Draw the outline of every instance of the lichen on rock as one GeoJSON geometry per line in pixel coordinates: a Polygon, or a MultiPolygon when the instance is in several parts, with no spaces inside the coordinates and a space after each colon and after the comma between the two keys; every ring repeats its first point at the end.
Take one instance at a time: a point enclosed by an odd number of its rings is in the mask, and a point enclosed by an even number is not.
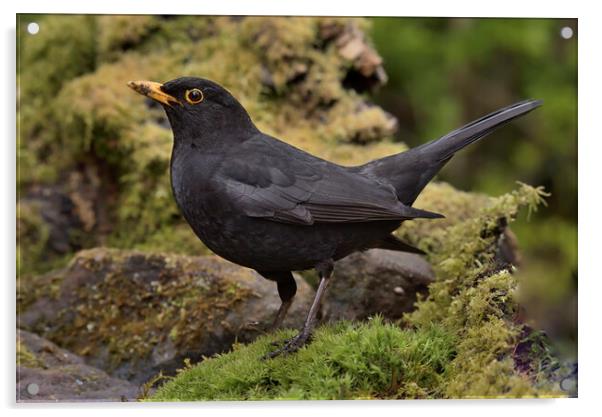
{"type": "MultiPolygon", "coordinates": [[[[275,285],[249,270],[212,256],[202,257],[191,257],[96,248],[78,253],[66,268],[26,280],[21,286],[21,293],[28,295],[19,300],[19,326],[36,332],[83,357],[91,364],[117,376],[141,383],[160,371],[168,373],[181,365],[184,358],[199,360],[204,356],[226,351],[234,341],[248,341],[253,339],[268,327],[280,303],[275,285]]],[[[313,290],[302,281],[298,281],[298,297],[284,325],[293,327],[300,326],[313,295],[313,290]]]]}

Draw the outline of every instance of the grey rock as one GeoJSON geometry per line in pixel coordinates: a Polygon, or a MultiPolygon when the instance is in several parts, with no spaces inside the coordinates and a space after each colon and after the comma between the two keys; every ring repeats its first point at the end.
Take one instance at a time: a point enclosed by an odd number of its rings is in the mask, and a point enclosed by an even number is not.
{"type": "Polygon", "coordinates": [[[322,307],[323,319],[328,321],[364,319],[378,313],[389,319],[396,319],[413,309],[417,293],[426,294],[428,285],[435,280],[435,275],[430,265],[423,257],[412,254],[379,249],[373,249],[363,252],[355,253],[343,259],[336,264],[334,275],[322,307]]]}
{"type": "Polygon", "coordinates": [[[139,388],[135,385],[123,380],[111,377],[103,371],[85,364],[82,358],[64,349],[60,348],[53,343],[30,332],[17,330],[17,353],[25,349],[35,358],[17,364],[16,393],[18,402],[71,402],[94,401],[128,401],[135,400],[139,393],[139,388]]]}

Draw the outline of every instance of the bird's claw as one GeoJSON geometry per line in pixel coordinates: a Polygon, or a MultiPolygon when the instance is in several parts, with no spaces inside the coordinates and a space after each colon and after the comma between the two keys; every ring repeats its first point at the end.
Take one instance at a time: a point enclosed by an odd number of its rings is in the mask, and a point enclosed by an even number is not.
{"type": "Polygon", "coordinates": [[[265,355],[263,357],[264,360],[276,357],[282,354],[287,354],[296,352],[308,342],[310,338],[310,334],[308,334],[301,332],[293,338],[278,342],[272,342],[271,345],[274,346],[282,346],[274,351],[269,352],[265,355]]]}
{"type": "Polygon", "coordinates": [[[289,343],[293,341],[292,340],[299,336],[299,333],[298,335],[290,338],[286,338],[284,339],[278,340],[271,342],[270,343],[271,346],[280,347],[284,346],[289,343]]]}

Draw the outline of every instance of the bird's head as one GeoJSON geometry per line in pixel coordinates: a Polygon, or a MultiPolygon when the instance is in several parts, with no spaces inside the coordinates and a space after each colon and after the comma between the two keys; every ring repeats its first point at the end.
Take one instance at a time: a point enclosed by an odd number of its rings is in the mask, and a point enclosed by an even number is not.
{"type": "Polygon", "coordinates": [[[193,77],[182,77],[167,82],[163,84],[150,81],[129,81],[128,86],[137,92],[154,100],[163,106],[170,122],[176,141],[183,140],[202,141],[217,137],[223,139],[241,137],[242,133],[255,133],[256,129],[244,107],[224,88],[215,82],[205,79],[193,77]]]}

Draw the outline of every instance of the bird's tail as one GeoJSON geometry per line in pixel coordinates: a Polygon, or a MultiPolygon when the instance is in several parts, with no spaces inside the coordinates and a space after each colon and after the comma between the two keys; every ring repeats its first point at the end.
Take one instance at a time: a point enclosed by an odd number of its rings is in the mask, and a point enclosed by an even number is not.
{"type": "Polygon", "coordinates": [[[500,109],[451,132],[440,138],[423,145],[424,151],[431,154],[436,159],[440,161],[447,160],[456,152],[485,136],[514,119],[524,115],[543,104],[541,100],[525,100],[504,108],[500,109]]]}
{"type": "Polygon", "coordinates": [[[498,110],[449,133],[442,137],[402,153],[376,160],[357,168],[361,173],[387,181],[395,187],[398,197],[404,204],[411,205],[422,190],[428,183],[455,153],[472,143],[480,139],[514,119],[524,115],[541,105],[542,100],[526,100],[498,110]]]}

